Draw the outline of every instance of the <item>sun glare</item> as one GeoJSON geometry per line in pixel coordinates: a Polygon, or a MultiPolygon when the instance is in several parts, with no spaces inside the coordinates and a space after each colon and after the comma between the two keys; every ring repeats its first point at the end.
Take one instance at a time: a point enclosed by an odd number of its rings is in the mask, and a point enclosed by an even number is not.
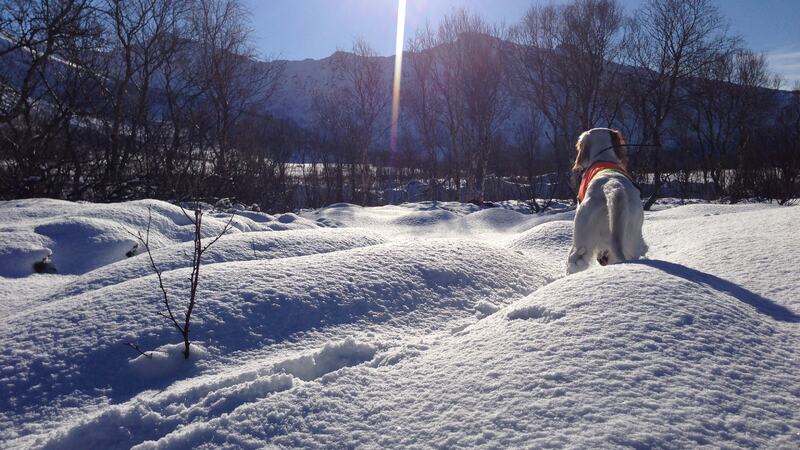
{"type": "Polygon", "coordinates": [[[396,37],[395,62],[392,101],[390,138],[390,150],[393,155],[396,149],[399,115],[402,67],[402,63],[404,42],[404,34],[406,11],[406,0],[398,0],[397,26],[396,37]]]}

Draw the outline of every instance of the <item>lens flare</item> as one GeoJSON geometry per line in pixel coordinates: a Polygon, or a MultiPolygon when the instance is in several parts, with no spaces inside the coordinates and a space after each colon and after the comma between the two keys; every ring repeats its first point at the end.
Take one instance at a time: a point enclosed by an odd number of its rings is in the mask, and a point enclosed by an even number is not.
{"type": "Polygon", "coordinates": [[[404,34],[406,10],[406,0],[399,0],[398,9],[397,22],[395,58],[394,78],[393,82],[392,101],[390,139],[390,151],[393,156],[396,150],[399,118],[402,68],[402,64],[404,41],[404,34]]]}

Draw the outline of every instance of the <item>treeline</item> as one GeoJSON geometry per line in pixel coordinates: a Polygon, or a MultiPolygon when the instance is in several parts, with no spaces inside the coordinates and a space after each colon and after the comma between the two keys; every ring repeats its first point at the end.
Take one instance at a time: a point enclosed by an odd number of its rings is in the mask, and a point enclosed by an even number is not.
{"type": "Polygon", "coordinates": [[[0,5],[0,55],[2,62],[0,73],[0,195],[5,198],[38,196],[111,201],[140,197],[167,198],[229,196],[247,197],[251,191],[275,192],[282,183],[275,162],[289,160],[295,134],[290,125],[265,115],[263,107],[280,80],[281,65],[273,63],[258,63],[249,38],[248,13],[240,2],[231,0],[1,0],[0,5]]]}
{"type": "Polygon", "coordinates": [[[392,67],[362,39],[330,58],[332,78],[314,92],[309,121],[301,125],[269,113],[273,94],[283,81],[283,63],[259,59],[250,42],[247,11],[237,0],[81,0],[42,1],[2,0],[0,61],[0,196],[7,198],[39,196],[102,201],[147,197],[168,199],[229,197],[275,210],[317,206],[342,201],[373,204],[411,200],[472,200],[533,199],[533,209],[547,208],[550,199],[574,196],[574,174],[569,173],[578,134],[595,126],[621,128],[629,142],[651,146],[629,148],[632,167],[651,202],[659,195],[731,199],[761,197],[786,202],[797,197],[800,178],[800,92],[777,91],[781,81],[769,72],[764,56],[744,48],[710,0],[650,0],[628,16],[615,0],[575,0],[565,5],[532,6],[518,24],[502,28],[466,11],[454,11],[436,25],[419,29],[406,45],[397,138],[389,140],[392,67]]]}

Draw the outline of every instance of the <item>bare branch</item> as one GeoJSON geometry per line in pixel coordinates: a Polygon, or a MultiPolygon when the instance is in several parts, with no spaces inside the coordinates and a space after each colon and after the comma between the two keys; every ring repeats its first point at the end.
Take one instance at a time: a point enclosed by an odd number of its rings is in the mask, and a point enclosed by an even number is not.
{"type": "Polygon", "coordinates": [[[139,353],[140,354],[150,359],[152,359],[152,352],[151,354],[147,354],[140,349],[138,345],[134,344],[135,343],[127,342],[129,343],[125,343],[125,345],[133,349],[139,353]]]}
{"type": "Polygon", "coordinates": [[[155,263],[149,244],[150,231],[152,222],[152,212],[151,207],[148,206],[148,220],[144,239],[140,232],[135,235],[131,232],[127,230],[126,231],[138,239],[146,249],[150,264],[157,277],[162,296],[162,301],[168,313],[167,316],[161,312],[158,313],[166,318],[177,330],[183,333],[183,329],[176,319],[172,311],[168,296],[168,294],[163,282],[162,273],[155,263]]]}
{"type": "Polygon", "coordinates": [[[236,213],[232,213],[231,216],[221,232],[209,243],[201,249],[200,254],[201,255],[210,247],[215,243],[232,228],[232,221],[236,213]]]}

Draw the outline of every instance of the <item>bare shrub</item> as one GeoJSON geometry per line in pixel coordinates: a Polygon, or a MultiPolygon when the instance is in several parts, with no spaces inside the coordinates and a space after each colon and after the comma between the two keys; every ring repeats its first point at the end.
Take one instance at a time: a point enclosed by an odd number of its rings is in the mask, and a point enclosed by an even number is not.
{"type": "MultiPolygon", "coordinates": [[[[150,264],[157,277],[159,286],[162,296],[164,310],[157,313],[181,334],[184,344],[184,356],[187,360],[190,355],[190,330],[192,314],[196,305],[197,295],[197,290],[200,280],[200,271],[203,254],[225,234],[230,229],[234,215],[232,215],[222,231],[208,243],[203,245],[201,237],[203,213],[202,206],[198,206],[193,209],[193,218],[188,214],[185,209],[181,208],[183,213],[191,222],[194,228],[193,241],[192,268],[190,278],[190,285],[187,302],[182,314],[175,308],[175,303],[171,301],[162,276],[162,272],[158,267],[153,257],[149,243],[150,231],[152,220],[152,213],[148,209],[148,223],[144,236],[140,231],[134,235],[146,250],[150,264]]],[[[143,354],[135,345],[127,344],[143,354]]]]}

